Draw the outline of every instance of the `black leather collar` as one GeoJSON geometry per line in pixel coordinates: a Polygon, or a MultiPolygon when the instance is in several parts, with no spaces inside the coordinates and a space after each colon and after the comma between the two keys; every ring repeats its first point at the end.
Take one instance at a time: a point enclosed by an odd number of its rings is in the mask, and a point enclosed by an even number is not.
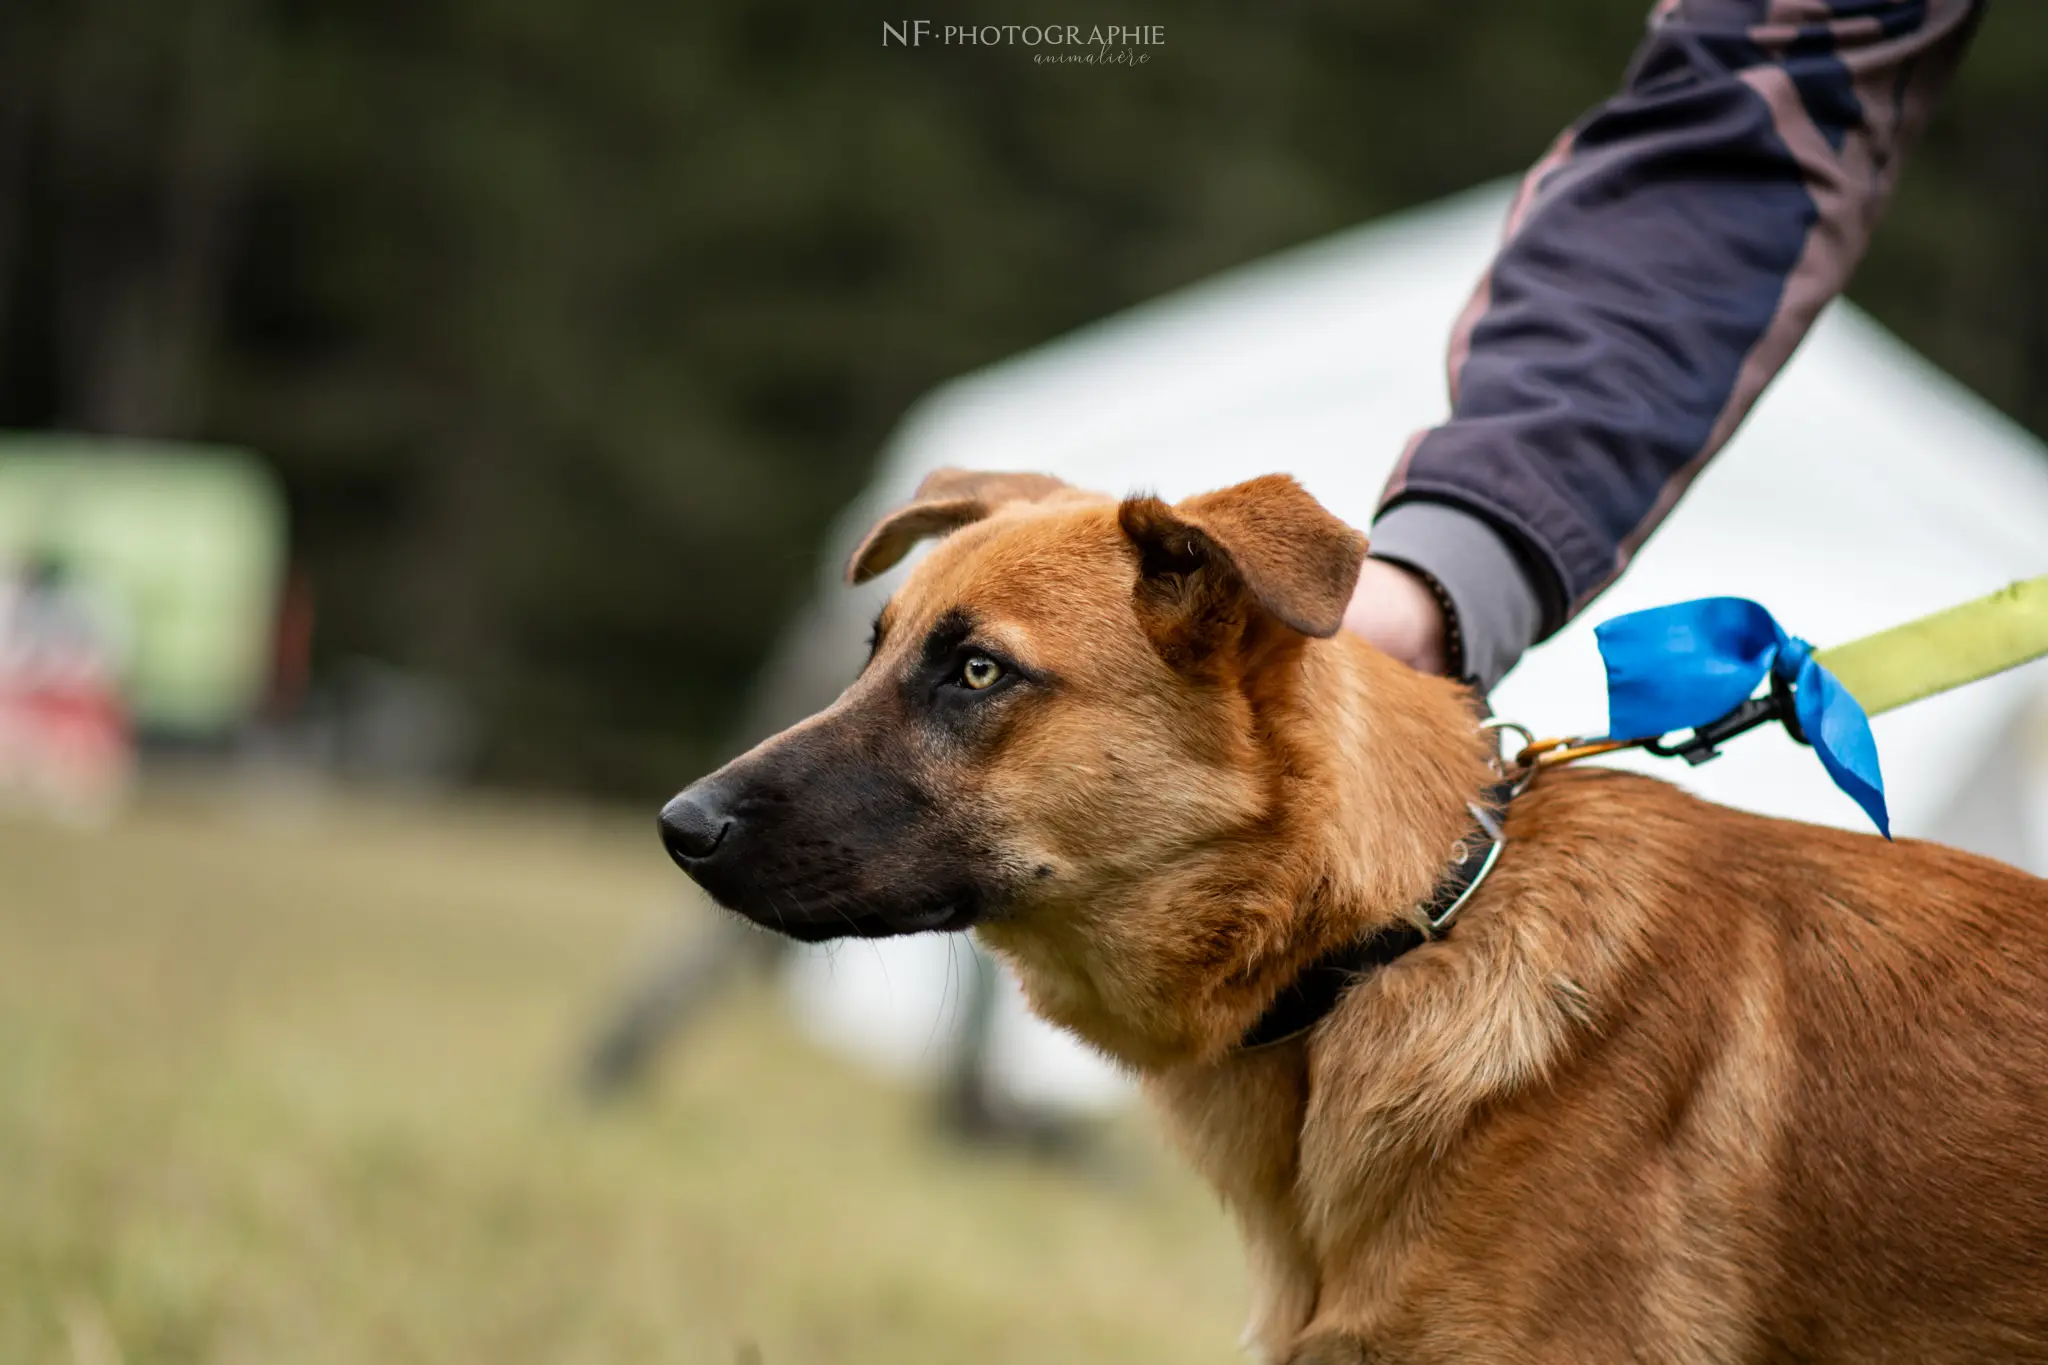
{"type": "Polygon", "coordinates": [[[1480,804],[1472,804],[1473,829],[1460,843],[1459,856],[1449,864],[1414,919],[1403,919],[1315,960],[1286,987],[1239,1041],[1242,1049],[1265,1047],[1311,1030],[1334,1009],[1345,990],[1358,979],[1448,932],[1459,910],[1497,859],[1504,844],[1501,822],[1515,786],[1511,780],[1489,786],[1480,804]]]}

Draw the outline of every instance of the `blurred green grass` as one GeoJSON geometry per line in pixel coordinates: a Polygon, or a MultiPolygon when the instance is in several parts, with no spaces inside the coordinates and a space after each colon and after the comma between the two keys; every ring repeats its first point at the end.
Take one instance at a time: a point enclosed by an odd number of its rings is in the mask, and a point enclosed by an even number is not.
{"type": "Polygon", "coordinates": [[[1235,1247],[1215,1205],[1143,1132],[1122,1132],[1118,1180],[948,1149],[928,1128],[923,1100],[822,1056],[792,1035],[766,991],[746,992],[671,1057],[652,1094],[606,1113],[585,1113],[567,1095],[569,1052],[613,975],[682,894],[641,814],[498,803],[395,800],[189,785],[155,789],[120,826],[91,833],[0,823],[0,1362],[731,1362],[1048,1363],[1229,1361],[1244,1298],[1235,1247]]]}

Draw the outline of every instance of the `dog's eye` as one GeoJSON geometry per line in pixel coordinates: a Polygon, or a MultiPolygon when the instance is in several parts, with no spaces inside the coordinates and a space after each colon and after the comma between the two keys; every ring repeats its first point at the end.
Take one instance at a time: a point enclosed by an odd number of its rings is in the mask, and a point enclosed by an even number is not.
{"type": "Polygon", "coordinates": [[[972,690],[984,690],[996,683],[1003,676],[1004,670],[996,661],[984,655],[972,655],[963,663],[960,675],[961,684],[972,690]]]}

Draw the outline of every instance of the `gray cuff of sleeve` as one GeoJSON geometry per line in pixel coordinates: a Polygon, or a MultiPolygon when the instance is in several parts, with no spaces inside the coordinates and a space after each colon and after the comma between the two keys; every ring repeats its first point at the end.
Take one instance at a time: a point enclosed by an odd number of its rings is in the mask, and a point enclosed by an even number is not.
{"type": "Polygon", "coordinates": [[[1370,555],[1425,573],[1443,587],[1455,612],[1466,676],[1476,679],[1482,691],[1490,690],[1513,666],[1539,633],[1542,616],[1539,600],[1512,548],[1487,521],[1450,504],[1413,500],[1397,503],[1378,518],[1370,532],[1370,555]]]}

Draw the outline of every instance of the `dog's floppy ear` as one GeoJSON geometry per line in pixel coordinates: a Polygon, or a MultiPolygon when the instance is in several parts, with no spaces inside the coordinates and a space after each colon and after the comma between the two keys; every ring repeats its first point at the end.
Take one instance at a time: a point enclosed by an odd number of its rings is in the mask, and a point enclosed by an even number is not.
{"type": "Polygon", "coordinates": [[[1168,653],[1184,653],[1235,616],[1247,598],[1276,621],[1306,636],[1334,636],[1355,586],[1367,547],[1366,537],[1327,511],[1289,475],[1270,475],[1169,505],[1154,497],[1133,497],[1119,506],[1119,524],[1139,552],[1139,575],[1134,594],[1140,617],[1168,653]]]}
{"type": "Polygon", "coordinates": [[[849,559],[845,573],[848,583],[860,584],[892,568],[921,539],[944,535],[989,515],[998,507],[1014,501],[1039,501],[1071,487],[1059,479],[1044,474],[987,472],[942,467],[925,476],[908,504],[884,516],[872,527],[849,559]]]}

